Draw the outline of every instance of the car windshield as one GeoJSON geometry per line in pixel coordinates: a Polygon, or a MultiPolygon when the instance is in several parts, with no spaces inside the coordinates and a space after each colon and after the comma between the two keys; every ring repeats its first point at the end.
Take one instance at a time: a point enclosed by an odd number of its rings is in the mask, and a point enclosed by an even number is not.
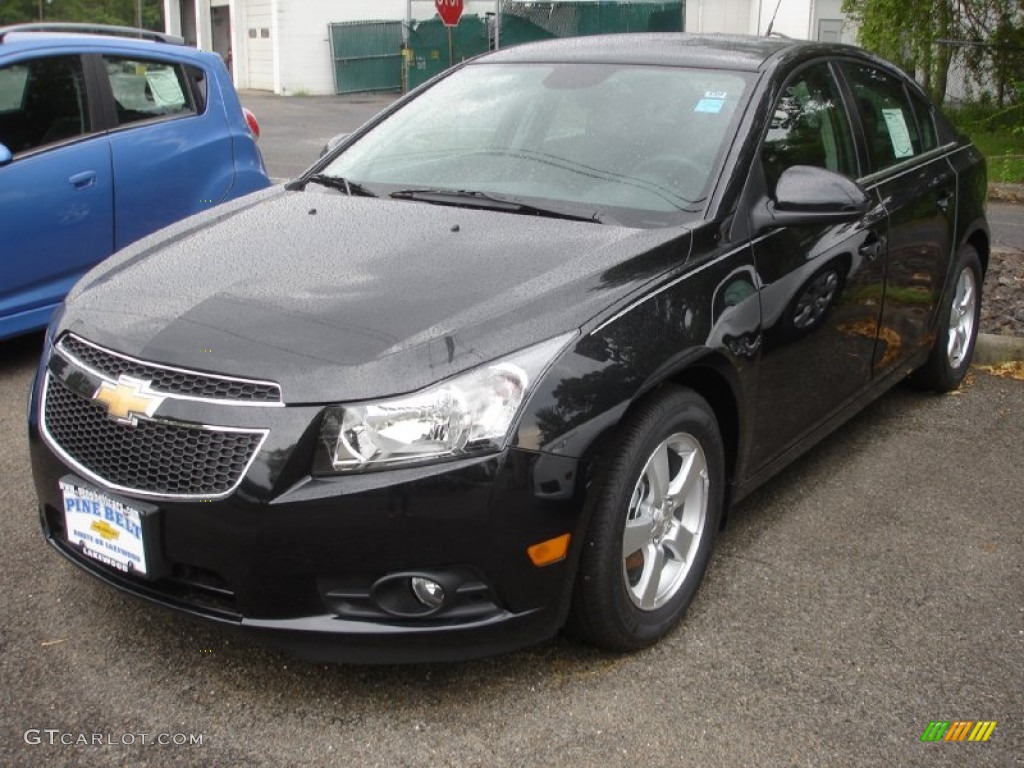
{"type": "Polygon", "coordinates": [[[702,211],[718,160],[727,145],[750,79],[745,74],[718,70],[577,63],[537,64],[477,64],[465,67],[442,80],[361,137],[322,170],[323,175],[343,178],[382,195],[483,208],[499,200],[524,204],[520,212],[548,211],[641,227],[673,225],[702,211]]]}

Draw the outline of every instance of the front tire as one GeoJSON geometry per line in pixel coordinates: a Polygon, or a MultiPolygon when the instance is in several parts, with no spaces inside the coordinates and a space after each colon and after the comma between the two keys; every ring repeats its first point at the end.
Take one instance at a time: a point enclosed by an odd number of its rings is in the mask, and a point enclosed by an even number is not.
{"type": "Polygon", "coordinates": [[[705,573],[721,517],[724,495],[724,448],[715,415],[707,402],[692,390],[670,386],[640,407],[617,431],[617,450],[599,470],[587,501],[590,518],[573,597],[570,626],[582,639],[607,650],[628,651],[650,646],[672,629],[686,612],[705,573]]]}
{"type": "Polygon", "coordinates": [[[928,360],[922,367],[911,373],[910,382],[921,389],[943,392],[955,390],[962,382],[970,365],[977,336],[980,317],[983,275],[978,254],[974,246],[966,245],[958,252],[953,272],[953,281],[940,306],[936,338],[928,360]]]}

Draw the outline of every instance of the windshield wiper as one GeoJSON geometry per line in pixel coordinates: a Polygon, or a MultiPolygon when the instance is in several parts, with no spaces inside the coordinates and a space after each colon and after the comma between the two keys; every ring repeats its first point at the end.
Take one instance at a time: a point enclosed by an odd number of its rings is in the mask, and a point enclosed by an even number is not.
{"type": "Polygon", "coordinates": [[[433,188],[415,188],[395,191],[389,194],[391,198],[410,200],[441,204],[502,211],[513,213],[596,223],[602,223],[596,210],[590,214],[523,202],[517,198],[503,196],[475,190],[464,190],[433,188]]]}
{"type": "Polygon", "coordinates": [[[351,196],[377,197],[378,196],[361,184],[339,176],[332,176],[319,173],[310,176],[301,182],[301,186],[298,185],[294,188],[303,189],[307,183],[312,182],[330,188],[340,190],[351,196]]]}

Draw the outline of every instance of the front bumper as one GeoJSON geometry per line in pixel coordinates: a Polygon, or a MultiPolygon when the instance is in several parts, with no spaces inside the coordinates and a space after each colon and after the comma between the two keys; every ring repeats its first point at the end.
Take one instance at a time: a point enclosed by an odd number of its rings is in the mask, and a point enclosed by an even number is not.
{"type": "Polygon", "coordinates": [[[66,558],[106,583],[128,593],[198,617],[252,630],[256,638],[311,659],[347,662],[399,662],[452,660],[500,653],[552,637],[565,621],[577,553],[572,545],[567,559],[537,568],[528,557],[527,547],[565,533],[577,534],[580,508],[567,493],[544,493],[554,460],[559,477],[572,476],[575,462],[513,448],[494,456],[356,475],[320,478],[309,475],[318,434],[320,408],[307,406],[218,410],[203,404],[203,419],[222,424],[243,410],[241,428],[259,423],[268,430],[268,437],[235,491],[218,499],[166,499],[138,496],[86,477],[40,435],[40,396],[45,374],[45,361],[33,390],[29,429],[32,464],[44,536],[66,558]],[[124,573],[88,557],[67,540],[60,479],[70,479],[125,503],[157,507],[146,528],[154,552],[150,579],[124,573]],[[438,612],[422,616],[394,616],[378,601],[380,580],[411,573],[439,578],[452,598],[438,612]]]}

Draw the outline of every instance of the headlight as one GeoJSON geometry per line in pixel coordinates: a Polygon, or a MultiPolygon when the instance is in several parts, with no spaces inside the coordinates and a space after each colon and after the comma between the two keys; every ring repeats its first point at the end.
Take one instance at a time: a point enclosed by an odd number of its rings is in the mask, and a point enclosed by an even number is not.
{"type": "Polygon", "coordinates": [[[424,460],[456,457],[500,450],[504,448],[518,413],[538,378],[574,335],[570,333],[527,348],[502,359],[469,371],[409,395],[377,401],[328,407],[321,432],[322,447],[317,462],[317,471],[329,473],[368,469],[424,460]]]}

